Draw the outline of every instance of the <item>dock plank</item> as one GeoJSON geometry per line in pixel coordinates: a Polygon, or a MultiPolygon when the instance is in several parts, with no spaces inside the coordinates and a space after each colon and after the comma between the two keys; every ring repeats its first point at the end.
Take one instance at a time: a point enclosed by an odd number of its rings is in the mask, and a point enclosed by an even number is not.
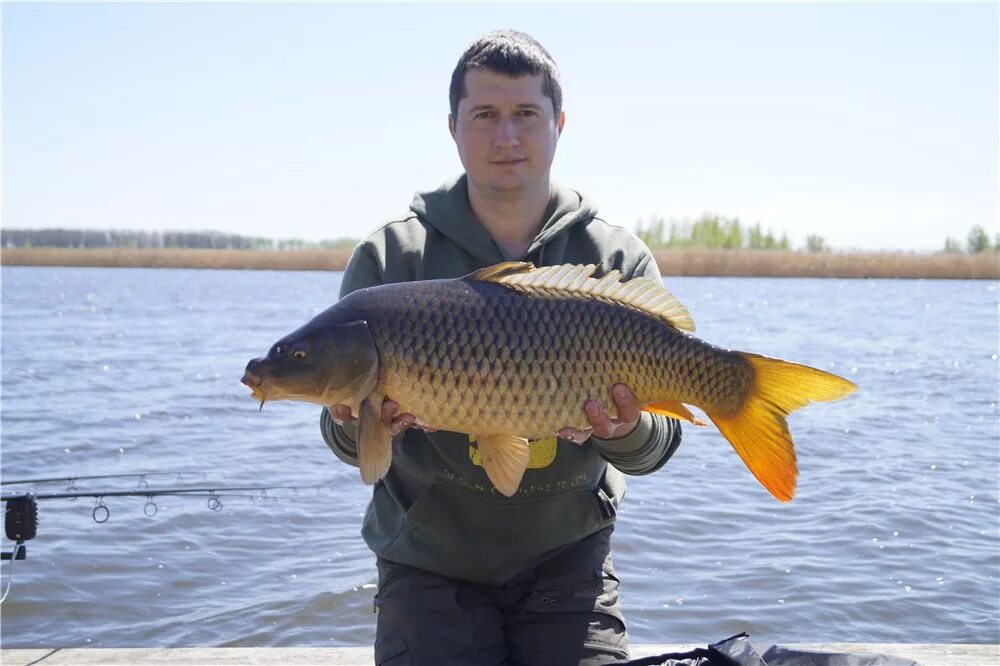
{"type": "MultiPolygon", "coordinates": [[[[0,653],[0,662],[5,666],[158,666],[196,665],[213,666],[272,666],[279,664],[290,666],[370,666],[374,661],[372,648],[351,647],[347,648],[73,648],[51,649],[3,649],[0,653]]],[[[998,666],[1000,662],[1000,644],[873,644],[851,643],[813,643],[809,644],[782,644],[792,648],[824,652],[855,653],[879,653],[911,659],[924,666],[998,666]]],[[[705,645],[681,644],[638,644],[632,646],[633,658],[688,650],[705,645]]]]}

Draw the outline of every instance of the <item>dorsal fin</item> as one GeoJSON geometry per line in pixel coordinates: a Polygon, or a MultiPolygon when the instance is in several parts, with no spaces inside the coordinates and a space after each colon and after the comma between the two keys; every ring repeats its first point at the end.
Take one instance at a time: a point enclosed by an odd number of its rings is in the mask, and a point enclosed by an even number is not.
{"type": "Polygon", "coordinates": [[[506,276],[530,271],[535,268],[533,264],[529,262],[513,261],[507,261],[480,269],[462,278],[466,280],[493,282],[499,281],[499,279],[506,276]]]}
{"type": "Polygon", "coordinates": [[[661,283],[649,278],[634,278],[622,283],[620,271],[614,270],[597,279],[590,277],[596,269],[595,264],[581,265],[568,264],[536,268],[532,264],[523,262],[504,262],[475,272],[464,279],[498,283],[523,293],[541,296],[592,298],[633,307],[660,318],[678,329],[691,332],[695,330],[694,323],[688,311],[661,283]]]}

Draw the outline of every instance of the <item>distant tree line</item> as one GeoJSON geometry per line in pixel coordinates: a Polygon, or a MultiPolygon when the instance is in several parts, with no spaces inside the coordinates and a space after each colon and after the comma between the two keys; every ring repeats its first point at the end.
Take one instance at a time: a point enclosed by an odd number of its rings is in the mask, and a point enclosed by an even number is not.
{"type": "MultiPolygon", "coordinates": [[[[50,228],[46,229],[0,229],[0,245],[8,247],[105,248],[273,249],[278,250],[353,248],[357,239],[341,238],[315,242],[296,239],[277,239],[209,231],[162,231],[74,229],[50,228]]],[[[700,249],[791,249],[786,233],[777,238],[770,229],[764,230],[759,222],[746,227],[739,219],[710,214],[706,214],[693,221],[665,221],[663,217],[654,216],[647,220],[638,220],[636,234],[651,248],[700,249]]],[[[944,252],[955,253],[1000,252],[1000,232],[991,240],[984,228],[976,224],[967,235],[965,245],[950,237],[945,239],[944,252]]],[[[829,251],[823,236],[807,235],[805,249],[811,252],[829,251]]]]}
{"type": "MultiPolygon", "coordinates": [[[[988,234],[980,225],[975,225],[968,233],[966,239],[965,251],[970,254],[974,254],[984,252],[1000,252],[1000,232],[996,233],[992,244],[988,234]]],[[[961,244],[953,238],[949,237],[945,239],[944,251],[951,253],[958,253],[963,251],[961,244]]]]}
{"type": "MultiPolygon", "coordinates": [[[[786,233],[777,238],[770,229],[764,230],[759,222],[749,226],[742,225],[738,217],[730,218],[713,214],[706,214],[693,221],[682,221],[672,220],[668,223],[660,216],[653,216],[646,220],[640,219],[636,226],[636,234],[651,248],[700,249],[772,249],[789,250],[790,246],[786,233]]],[[[965,251],[971,254],[991,251],[1000,253],[1000,233],[996,233],[992,242],[983,227],[976,225],[968,232],[964,248],[958,240],[948,237],[945,242],[944,251],[956,253],[965,251]]],[[[827,252],[831,250],[822,235],[807,235],[804,248],[810,252],[827,252]]]]}
{"type": "Polygon", "coordinates": [[[292,239],[283,240],[210,231],[152,231],[130,230],[90,230],[52,228],[48,229],[0,229],[0,244],[4,247],[108,248],[152,248],[245,249],[265,249],[288,250],[314,248],[350,248],[356,244],[357,240],[344,238],[314,242],[292,239]]]}
{"type": "MultiPolygon", "coordinates": [[[[791,248],[786,234],[776,237],[771,229],[764,230],[759,222],[748,226],[743,225],[738,217],[732,218],[711,214],[706,214],[693,221],[682,221],[672,220],[668,223],[661,216],[653,216],[647,221],[639,220],[636,229],[637,235],[651,248],[660,247],[682,249],[773,249],[786,250],[791,248]]],[[[810,236],[807,240],[807,247],[812,251],[823,251],[827,249],[821,236],[810,236]]]]}

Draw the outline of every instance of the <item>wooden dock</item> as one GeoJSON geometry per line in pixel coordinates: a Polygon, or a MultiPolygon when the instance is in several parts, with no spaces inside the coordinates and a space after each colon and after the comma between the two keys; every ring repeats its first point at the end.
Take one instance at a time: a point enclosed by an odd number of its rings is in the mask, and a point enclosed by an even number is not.
{"type": "MultiPolygon", "coordinates": [[[[0,652],[0,662],[5,666],[169,666],[187,665],[210,666],[326,666],[370,666],[373,662],[373,649],[369,648],[132,648],[127,649],[113,648],[5,649],[0,652]]],[[[880,653],[913,660],[924,666],[997,666],[1000,662],[1000,644],[889,644],[825,643],[821,644],[782,644],[797,649],[844,653],[880,653]]],[[[631,646],[633,658],[690,650],[704,645],[641,644],[631,646]]]]}

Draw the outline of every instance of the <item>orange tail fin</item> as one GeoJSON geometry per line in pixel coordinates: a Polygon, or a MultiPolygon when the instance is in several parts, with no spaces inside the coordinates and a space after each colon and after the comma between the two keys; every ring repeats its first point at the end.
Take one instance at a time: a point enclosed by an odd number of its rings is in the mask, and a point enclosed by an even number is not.
{"type": "Polygon", "coordinates": [[[855,384],[836,375],[803,365],[749,353],[741,353],[753,369],[754,383],[741,408],[734,413],[723,416],[706,412],[754,475],[770,493],[783,503],[793,499],[798,474],[792,437],[788,430],[786,418],[790,413],[812,402],[832,401],[846,396],[859,388],[855,384]]]}

